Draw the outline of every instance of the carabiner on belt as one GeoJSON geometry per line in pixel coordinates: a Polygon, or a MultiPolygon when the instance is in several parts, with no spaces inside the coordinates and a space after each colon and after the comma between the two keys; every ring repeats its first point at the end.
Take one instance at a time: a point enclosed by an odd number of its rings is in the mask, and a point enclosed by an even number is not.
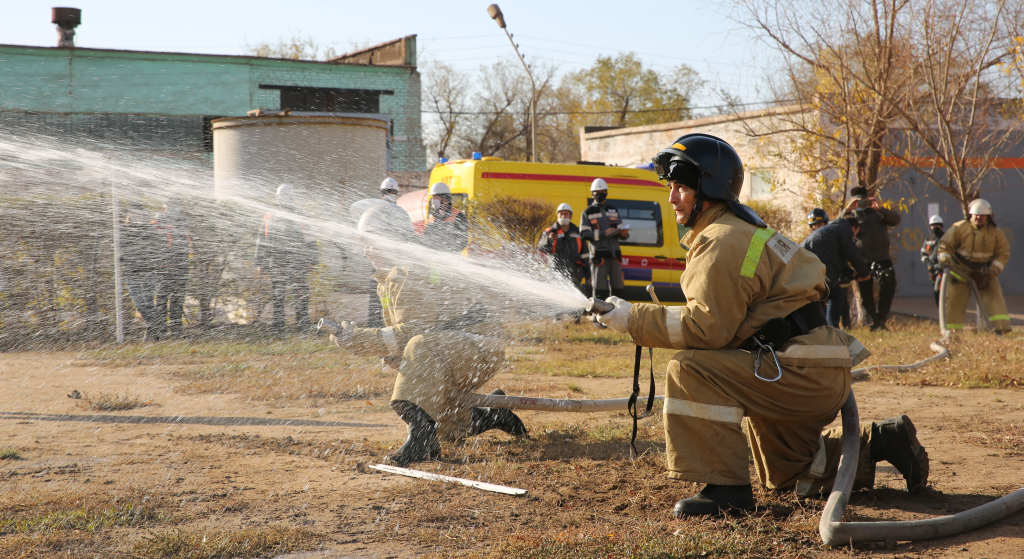
{"type": "Polygon", "coordinates": [[[754,376],[760,380],[768,382],[774,382],[780,379],[783,374],[772,344],[765,344],[758,340],[756,336],[751,338],[758,347],[758,352],[754,366],[754,376]],[[759,375],[759,371],[761,364],[762,353],[766,350],[771,354],[778,371],[778,374],[775,378],[771,379],[766,378],[759,375]]]}

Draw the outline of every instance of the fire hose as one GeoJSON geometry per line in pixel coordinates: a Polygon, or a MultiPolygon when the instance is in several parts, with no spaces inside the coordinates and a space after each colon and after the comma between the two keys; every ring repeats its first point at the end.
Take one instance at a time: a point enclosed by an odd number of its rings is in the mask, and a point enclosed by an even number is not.
{"type": "MultiPolygon", "coordinates": [[[[831,546],[842,546],[860,542],[879,541],[916,541],[944,537],[966,532],[997,521],[1024,509],[1024,487],[992,502],[956,514],[914,521],[842,522],[842,517],[850,496],[856,472],[859,452],[859,418],[853,391],[841,410],[843,431],[839,469],[819,524],[819,532],[825,544],[831,546]]],[[[866,377],[871,369],[904,372],[919,368],[928,363],[948,356],[948,349],[942,345],[951,339],[951,331],[946,327],[944,307],[950,271],[944,268],[940,285],[939,321],[942,338],[929,344],[935,355],[908,365],[878,366],[853,370],[850,375],[855,379],[866,377]]],[[[979,307],[979,315],[985,314],[976,283],[967,278],[979,307]]]]}

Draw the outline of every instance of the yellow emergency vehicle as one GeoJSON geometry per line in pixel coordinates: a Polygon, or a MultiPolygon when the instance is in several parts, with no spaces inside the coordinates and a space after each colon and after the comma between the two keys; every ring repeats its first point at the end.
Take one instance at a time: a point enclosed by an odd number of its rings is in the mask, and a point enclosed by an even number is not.
{"type": "MultiPolygon", "coordinates": [[[[507,196],[549,202],[553,223],[556,207],[561,203],[569,203],[573,209],[573,222],[578,225],[581,212],[592,203],[589,190],[592,180],[603,178],[609,187],[608,203],[617,208],[624,224],[629,224],[629,239],[620,242],[626,299],[633,301],[650,302],[645,286],[652,283],[662,303],[681,303],[685,300],[679,288],[679,277],[685,266],[686,251],[678,242],[683,231],[676,224],[673,208],[668,202],[669,190],[651,170],[595,164],[553,164],[504,161],[499,158],[484,157],[479,159],[453,160],[436,165],[431,173],[429,184],[442,181],[450,187],[454,206],[472,211],[474,201],[481,202],[507,196]]],[[[409,212],[418,235],[422,234],[428,213],[428,193],[425,189],[404,195],[398,203],[409,212]]],[[[469,256],[491,250],[478,235],[475,239],[471,224],[469,256]]]]}

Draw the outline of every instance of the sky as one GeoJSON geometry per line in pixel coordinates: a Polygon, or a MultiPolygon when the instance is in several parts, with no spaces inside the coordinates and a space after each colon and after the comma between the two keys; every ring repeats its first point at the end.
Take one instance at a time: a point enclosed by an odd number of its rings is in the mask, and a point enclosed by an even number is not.
{"type": "MultiPolygon", "coordinates": [[[[172,2],[105,0],[74,0],[60,5],[82,9],[82,24],[76,31],[76,45],[83,47],[218,54],[244,54],[246,46],[297,35],[308,36],[322,46],[331,46],[339,53],[409,35],[418,34],[419,64],[432,60],[447,62],[465,71],[515,56],[506,35],[487,14],[488,1],[451,0],[437,3],[408,1],[372,2],[297,0],[271,2],[263,0],[179,0],[172,2]]],[[[555,65],[561,73],[591,66],[597,56],[634,52],[655,69],[665,72],[684,62],[715,87],[727,89],[745,102],[764,101],[767,95],[759,86],[765,74],[763,66],[750,61],[763,57],[763,48],[715,2],[689,1],[664,2],[595,0],[587,3],[527,0],[499,2],[508,27],[526,59],[555,65]]],[[[56,1],[22,0],[6,3],[0,23],[0,44],[56,46],[57,35],[49,13],[56,1]]],[[[699,107],[721,103],[708,86],[693,101],[699,107]]]]}

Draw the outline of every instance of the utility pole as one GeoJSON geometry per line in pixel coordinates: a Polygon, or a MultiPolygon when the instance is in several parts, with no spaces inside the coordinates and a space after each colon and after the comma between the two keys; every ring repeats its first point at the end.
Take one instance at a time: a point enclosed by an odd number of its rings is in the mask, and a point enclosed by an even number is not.
{"type": "Polygon", "coordinates": [[[532,161],[537,163],[536,124],[536,88],[534,79],[530,70],[518,49],[511,35],[508,31],[501,11],[497,4],[491,4],[488,8],[488,13],[506,33],[531,82],[531,137],[532,161]]]}

